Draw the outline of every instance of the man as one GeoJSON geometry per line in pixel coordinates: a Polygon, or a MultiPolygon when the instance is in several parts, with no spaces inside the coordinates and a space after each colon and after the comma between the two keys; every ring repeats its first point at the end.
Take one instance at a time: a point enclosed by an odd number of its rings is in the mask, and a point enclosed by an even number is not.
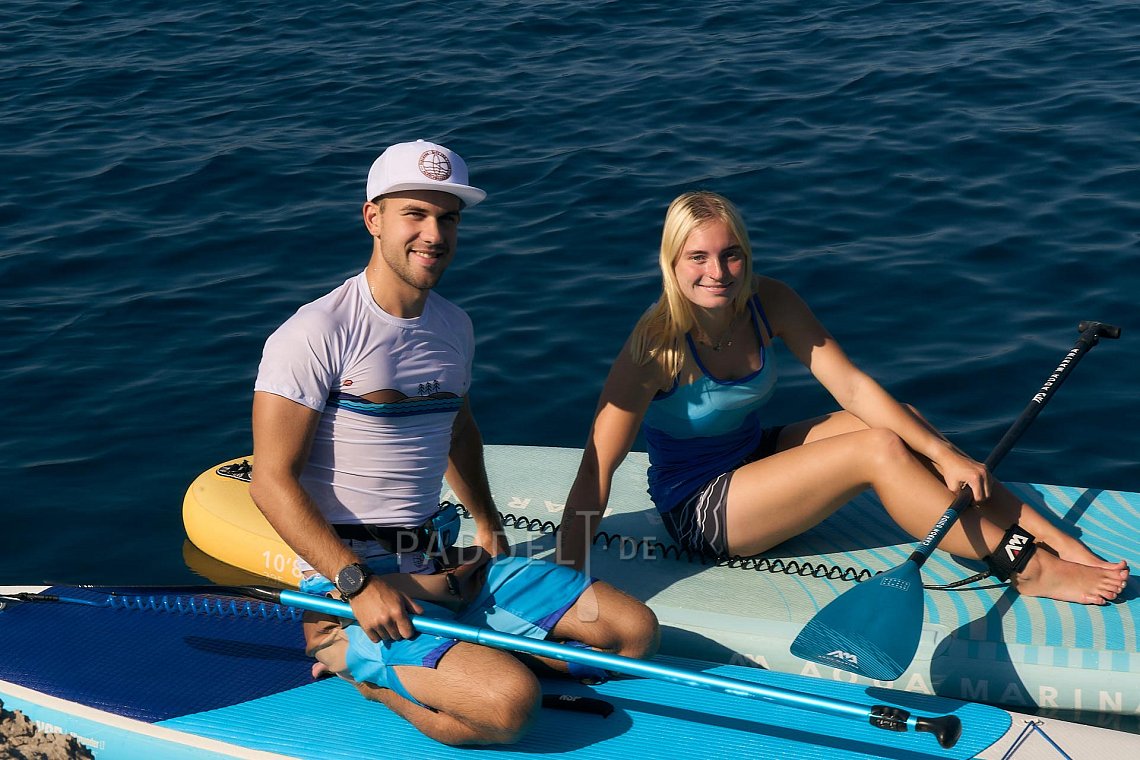
{"type": "MultiPolygon", "coordinates": [[[[357,623],[312,615],[305,624],[307,650],[324,668],[353,682],[365,696],[385,704],[430,737],[449,744],[507,743],[518,740],[539,707],[541,695],[536,676],[515,656],[505,652],[414,633],[409,614],[428,614],[534,637],[567,640],[628,656],[651,656],[657,645],[657,620],[646,606],[608,585],[553,563],[509,556],[483,464],[482,440],[468,403],[474,341],[468,314],[433,291],[455,254],[461,211],[484,200],[485,192],[468,184],[467,164],[445,146],[419,141],[392,145],[374,162],[368,176],[362,221],[373,239],[368,267],[325,296],[301,308],[267,340],[255,387],[253,414],[255,469],[250,494],[267,519],[298,555],[304,591],[339,594],[350,603],[357,623]],[[461,559],[438,551],[440,512],[440,485],[444,477],[476,521],[476,543],[461,559]]],[[[544,665],[566,671],[563,662],[544,665]]]]}

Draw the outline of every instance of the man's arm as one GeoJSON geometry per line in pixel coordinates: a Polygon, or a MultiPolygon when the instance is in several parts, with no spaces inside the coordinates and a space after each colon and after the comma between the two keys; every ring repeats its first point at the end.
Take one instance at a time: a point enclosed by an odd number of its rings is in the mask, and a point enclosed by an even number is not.
{"type": "MultiPolygon", "coordinates": [[[[326,578],[334,579],[340,568],[361,561],[339,538],[299,482],[299,477],[308,458],[319,417],[318,412],[283,397],[260,391],[254,394],[253,412],[254,466],[250,495],[271,525],[286,543],[326,578]]],[[[373,576],[363,590],[351,599],[350,603],[363,629],[372,640],[408,638],[415,634],[408,613],[423,611],[416,602],[381,578],[373,576]]]]}
{"type": "Polygon", "coordinates": [[[460,501],[471,514],[476,523],[476,534],[475,543],[493,556],[507,553],[509,547],[504,534],[500,515],[494,504],[487,477],[483,455],[483,440],[466,398],[453,424],[446,479],[460,501]]]}

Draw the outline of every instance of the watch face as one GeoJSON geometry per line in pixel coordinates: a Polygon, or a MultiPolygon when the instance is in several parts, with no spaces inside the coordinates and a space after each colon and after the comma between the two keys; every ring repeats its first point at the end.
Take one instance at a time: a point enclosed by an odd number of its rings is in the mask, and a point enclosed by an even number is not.
{"type": "Polygon", "coordinates": [[[339,571],[335,580],[335,585],[342,594],[346,596],[351,596],[359,592],[363,587],[365,579],[365,574],[360,566],[354,564],[345,567],[339,571]]]}

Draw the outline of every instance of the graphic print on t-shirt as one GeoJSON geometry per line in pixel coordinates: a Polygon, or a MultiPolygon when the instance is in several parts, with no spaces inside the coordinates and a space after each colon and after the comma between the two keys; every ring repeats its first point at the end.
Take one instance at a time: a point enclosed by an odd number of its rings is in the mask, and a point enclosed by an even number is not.
{"type": "Polygon", "coordinates": [[[463,398],[449,392],[439,392],[424,396],[411,397],[397,390],[386,389],[370,395],[383,397],[385,401],[373,401],[351,394],[337,391],[329,395],[328,404],[344,410],[374,417],[390,417],[458,411],[463,406],[463,398]]]}

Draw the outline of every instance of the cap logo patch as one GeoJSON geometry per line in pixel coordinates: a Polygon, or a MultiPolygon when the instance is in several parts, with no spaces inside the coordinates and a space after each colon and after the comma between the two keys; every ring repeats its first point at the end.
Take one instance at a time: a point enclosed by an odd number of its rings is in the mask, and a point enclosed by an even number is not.
{"type": "Polygon", "coordinates": [[[440,181],[446,180],[451,176],[452,166],[447,156],[439,151],[435,150],[428,150],[420,155],[418,163],[418,168],[423,175],[431,180],[440,181]]]}

